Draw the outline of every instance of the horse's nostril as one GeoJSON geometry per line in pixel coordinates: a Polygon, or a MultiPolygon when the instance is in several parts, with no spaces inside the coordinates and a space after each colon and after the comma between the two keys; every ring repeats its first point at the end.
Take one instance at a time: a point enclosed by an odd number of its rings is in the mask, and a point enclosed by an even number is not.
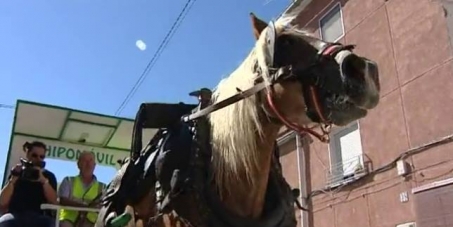
{"type": "Polygon", "coordinates": [[[342,71],[346,77],[354,78],[363,80],[365,75],[364,74],[366,67],[366,62],[361,58],[354,54],[350,54],[344,58],[342,64],[341,63],[342,71]]]}
{"type": "Polygon", "coordinates": [[[366,69],[371,78],[375,84],[378,90],[380,90],[379,72],[377,64],[375,62],[367,60],[366,63],[366,69]]]}

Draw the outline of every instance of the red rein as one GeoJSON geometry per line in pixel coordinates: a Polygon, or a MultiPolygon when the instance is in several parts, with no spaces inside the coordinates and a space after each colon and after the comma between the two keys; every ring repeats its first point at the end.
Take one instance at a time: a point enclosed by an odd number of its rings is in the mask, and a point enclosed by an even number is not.
{"type": "MultiPolygon", "coordinates": [[[[278,109],[275,105],[273,99],[273,93],[271,88],[270,90],[267,94],[267,101],[269,105],[269,106],[281,122],[287,127],[295,131],[299,134],[301,135],[304,133],[308,133],[314,136],[320,140],[321,142],[325,142],[325,143],[329,142],[329,140],[328,131],[323,128],[322,129],[323,133],[321,134],[317,132],[310,128],[304,127],[297,124],[289,121],[278,109]]],[[[317,95],[314,89],[315,88],[309,87],[311,88],[310,90],[311,96],[315,104],[315,108],[319,115],[321,119],[325,122],[323,116],[320,111],[320,107],[318,104],[317,99],[317,95]]]]}

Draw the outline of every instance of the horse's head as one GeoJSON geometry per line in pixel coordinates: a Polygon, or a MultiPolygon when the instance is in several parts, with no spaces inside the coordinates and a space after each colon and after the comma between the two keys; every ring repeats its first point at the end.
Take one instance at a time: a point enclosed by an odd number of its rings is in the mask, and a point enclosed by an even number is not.
{"type": "Polygon", "coordinates": [[[378,104],[380,88],[378,76],[378,68],[376,63],[364,57],[352,53],[353,45],[345,46],[339,43],[328,43],[296,28],[287,26],[280,22],[267,24],[251,14],[252,21],[255,38],[258,40],[256,49],[263,51],[260,66],[264,65],[268,67],[268,75],[263,75],[263,79],[270,83],[266,99],[268,100],[266,111],[270,117],[276,118],[284,123],[302,125],[312,122],[339,125],[345,125],[366,115],[368,110],[373,108],[378,104]]]}

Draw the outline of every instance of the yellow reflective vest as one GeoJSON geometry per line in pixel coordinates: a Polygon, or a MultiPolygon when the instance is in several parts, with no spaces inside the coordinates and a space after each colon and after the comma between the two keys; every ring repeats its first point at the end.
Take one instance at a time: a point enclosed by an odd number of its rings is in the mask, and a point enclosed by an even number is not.
{"type": "MultiPolygon", "coordinates": [[[[86,189],[84,188],[83,183],[79,175],[75,177],[70,177],[69,179],[72,184],[71,197],[69,198],[78,201],[82,201],[86,203],[89,203],[98,196],[98,194],[102,192],[104,186],[96,180],[92,183],[90,187],[86,189]]],[[[61,209],[60,212],[60,216],[59,220],[61,221],[65,220],[70,222],[75,223],[80,212],[77,211],[61,209]]],[[[95,223],[97,218],[98,214],[93,212],[88,212],[86,217],[91,223],[95,223]]]]}

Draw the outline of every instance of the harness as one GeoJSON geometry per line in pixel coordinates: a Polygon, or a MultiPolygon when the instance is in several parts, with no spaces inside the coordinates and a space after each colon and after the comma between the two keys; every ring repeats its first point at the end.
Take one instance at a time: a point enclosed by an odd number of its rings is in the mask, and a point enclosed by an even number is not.
{"type": "Polygon", "coordinates": [[[177,212],[179,219],[190,226],[207,227],[211,226],[222,227],[296,227],[294,203],[295,199],[293,192],[283,176],[278,157],[278,148],[275,144],[275,153],[270,170],[264,210],[262,218],[258,220],[240,217],[228,211],[210,186],[211,153],[209,121],[206,117],[208,114],[253,95],[267,88],[266,101],[278,120],[289,128],[301,134],[309,133],[324,142],[329,142],[328,131],[331,125],[327,111],[321,108],[318,87],[323,84],[324,79],[314,73],[314,69],[326,58],[332,59],[343,50],[350,50],[354,46],[344,46],[338,43],[332,43],[328,44],[318,52],[318,56],[312,64],[305,68],[300,69],[296,66],[288,66],[274,69],[274,49],[276,38],[276,29],[271,21],[266,31],[266,63],[269,67],[270,81],[259,81],[252,87],[222,101],[207,105],[200,101],[200,106],[183,104],[153,104],[145,103],[140,106],[134,125],[131,158],[124,161],[123,165],[107,188],[102,199],[102,206],[96,226],[101,227],[116,227],[123,226],[130,220],[131,216],[125,212],[125,207],[130,204],[136,204],[144,198],[150,190],[155,189],[156,199],[156,216],[148,220],[148,225],[153,225],[160,217],[173,211],[177,212]],[[322,125],[323,133],[319,134],[312,129],[301,126],[291,122],[278,110],[273,99],[273,84],[284,80],[298,80],[304,87],[304,98],[307,105],[307,112],[309,117],[322,125]],[[161,128],[145,147],[142,146],[142,128],[161,128]],[[198,218],[193,218],[189,210],[196,210],[198,218]],[[198,206],[187,210],[186,204],[194,204],[198,206]],[[121,214],[116,218],[113,213],[121,214]]]}

